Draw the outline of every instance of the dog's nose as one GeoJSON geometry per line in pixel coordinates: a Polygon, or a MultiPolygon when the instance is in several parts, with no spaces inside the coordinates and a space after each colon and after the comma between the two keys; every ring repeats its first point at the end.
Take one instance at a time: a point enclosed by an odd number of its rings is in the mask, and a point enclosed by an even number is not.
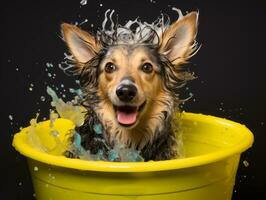
{"type": "Polygon", "coordinates": [[[137,90],[136,86],[132,85],[134,84],[129,84],[125,85],[123,84],[117,87],[119,88],[116,89],[116,93],[118,97],[121,101],[128,102],[132,100],[136,95],[137,94],[137,90]]]}

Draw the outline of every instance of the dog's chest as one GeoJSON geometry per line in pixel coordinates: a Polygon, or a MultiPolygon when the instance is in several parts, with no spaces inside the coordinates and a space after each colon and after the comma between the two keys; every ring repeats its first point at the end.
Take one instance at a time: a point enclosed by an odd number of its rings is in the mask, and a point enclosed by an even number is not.
{"type": "MultiPolygon", "coordinates": [[[[92,112],[87,115],[87,117],[83,126],[76,128],[76,130],[81,136],[82,142],[81,144],[85,150],[90,151],[91,154],[99,154],[99,151],[104,160],[110,160],[110,154],[116,145],[118,144],[124,148],[130,148],[135,152],[139,152],[139,154],[145,161],[152,160],[158,160],[158,158],[161,160],[169,159],[175,155],[173,151],[176,144],[175,139],[175,135],[171,130],[170,123],[163,123],[164,128],[155,130],[157,131],[156,135],[158,135],[152,142],[146,143],[138,150],[138,146],[133,146],[128,143],[128,141],[136,140],[136,138],[128,138],[130,136],[122,132],[118,133],[110,141],[110,131],[115,129],[105,129],[103,124],[94,112],[92,112]],[[122,137],[126,135],[127,139],[122,137]]],[[[119,157],[118,159],[113,161],[119,161],[119,157]]],[[[142,138],[137,138],[139,140],[142,138]]]]}

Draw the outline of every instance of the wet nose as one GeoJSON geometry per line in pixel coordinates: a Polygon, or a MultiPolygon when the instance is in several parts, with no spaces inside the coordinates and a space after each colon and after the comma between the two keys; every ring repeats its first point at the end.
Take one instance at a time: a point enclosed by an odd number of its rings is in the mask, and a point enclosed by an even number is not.
{"type": "Polygon", "coordinates": [[[132,85],[134,84],[129,84],[125,85],[123,84],[119,86],[118,86],[116,90],[117,97],[122,101],[124,102],[128,102],[132,100],[136,95],[137,94],[137,90],[136,86],[132,85]]]}

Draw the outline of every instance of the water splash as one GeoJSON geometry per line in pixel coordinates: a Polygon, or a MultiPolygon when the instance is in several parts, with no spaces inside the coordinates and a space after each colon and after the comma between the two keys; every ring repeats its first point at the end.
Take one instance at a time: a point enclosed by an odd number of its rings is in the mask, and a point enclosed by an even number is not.
{"type": "Polygon", "coordinates": [[[36,118],[30,120],[30,125],[27,131],[28,140],[32,147],[42,152],[45,152],[54,155],[61,155],[67,150],[69,145],[68,142],[68,137],[62,138],[60,140],[59,136],[60,136],[59,132],[55,129],[54,124],[56,120],[58,117],[58,115],[52,111],[50,113],[50,122],[48,134],[46,135],[42,134],[48,131],[42,127],[38,125],[38,120],[39,114],[36,115],[36,118]],[[43,137],[47,138],[48,136],[51,140],[49,141],[54,141],[53,143],[47,144],[43,143],[42,140],[43,137]]]}
{"type": "Polygon", "coordinates": [[[131,162],[140,162],[145,160],[140,156],[140,151],[136,150],[132,148],[126,148],[123,144],[117,143],[113,146],[115,147],[109,151],[108,161],[114,161],[131,162]]]}
{"type": "Polygon", "coordinates": [[[75,74],[76,70],[75,65],[72,63],[75,63],[74,57],[73,55],[69,55],[66,53],[64,53],[64,56],[63,61],[61,61],[58,65],[59,69],[61,69],[64,73],[68,75],[72,75],[75,74]]]}
{"type": "Polygon", "coordinates": [[[88,19],[84,19],[84,20],[80,22],[76,21],[74,24],[74,25],[78,26],[76,25],[80,26],[88,22],[88,19]]]}
{"type": "MultiPolygon", "coordinates": [[[[102,23],[102,30],[97,32],[97,38],[105,43],[109,45],[118,44],[128,44],[143,43],[147,42],[151,44],[159,44],[159,39],[162,35],[165,30],[169,27],[170,23],[170,18],[162,14],[158,19],[151,23],[145,22],[141,22],[138,17],[134,20],[129,20],[126,24],[122,25],[114,22],[113,19],[114,10],[108,9],[105,13],[105,17],[102,23]],[[109,24],[109,26],[106,25],[109,24]]],[[[176,8],[171,8],[178,13],[178,21],[183,17],[181,10],[176,8]]]]}
{"type": "MultiPolygon", "coordinates": [[[[40,151],[48,153],[54,155],[62,155],[66,152],[70,152],[75,157],[85,160],[95,160],[114,161],[131,162],[135,162],[144,161],[144,159],[140,156],[140,152],[132,148],[127,148],[122,144],[116,143],[112,149],[103,138],[94,138],[99,142],[103,144],[103,145],[109,151],[105,154],[103,149],[99,149],[99,151],[95,154],[93,154],[89,151],[85,150],[81,144],[82,140],[80,134],[74,130],[70,130],[68,135],[64,139],[60,138],[60,133],[56,129],[55,125],[56,121],[59,117],[67,119],[72,121],[75,125],[77,127],[81,126],[84,122],[85,115],[86,111],[84,107],[79,106],[80,98],[84,97],[80,89],[71,89],[73,94],[76,94],[74,101],[70,102],[64,102],[56,93],[51,87],[47,87],[47,92],[52,98],[51,105],[56,109],[50,111],[49,135],[45,136],[39,134],[48,131],[46,130],[41,130],[39,125],[37,121],[39,114],[35,118],[30,121],[30,126],[27,132],[29,141],[32,146],[40,151]],[[52,137],[52,139],[54,142],[54,146],[46,146],[42,141],[42,137],[52,137]],[[73,138],[70,143],[69,137],[73,138]]],[[[97,135],[103,135],[103,128],[101,124],[94,124],[93,129],[97,135]]]]}
{"type": "MultiPolygon", "coordinates": [[[[29,141],[32,147],[40,151],[48,153],[54,155],[62,155],[66,152],[70,152],[75,157],[85,160],[98,160],[109,161],[132,162],[140,162],[145,160],[140,156],[140,152],[132,148],[127,148],[122,144],[116,143],[113,148],[109,147],[106,143],[104,139],[98,138],[97,137],[98,141],[103,143],[108,150],[107,157],[104,154],[104,152],[101,148],[96,154],[92,154],[90,151],[86,151],[81,144],[82,139],[79,133],[74,130],[70,130],[69,135],[64,138],[63,140],[59,138],[60,134],[59,131],[57,131],[54,125],[59,116],[58,114],[51,110],[50,115],[50,122],[49,129],[50,127],[49,136],[53,138],[54,143],[53,147],[48,147],[43,143],[39,134],[38,133],[48,132],[44,130],[38,130],[38,121],[37,123],[38,115],[30,121],[30,126],[27,133],[29,141]],[[73,141],[69,143],[69,137],[73,137],[73,141]]],[[[103,133],[102,126],[100,125],[96,125],[93,127],[95,131],[99,135],[103,133]]]]}
{"type": "Polygon", "coordinates": [[[30,120],[30,126],[27,132],[28,137],[29,141],[29,142],[33,148],[38,149],[40,151],[44,152],[48,152],[48,150],[42,143],[40,137],[38,137],[37,133],[36,135],[37,131],[37,121],[39,114],[38,115],[37,113],[36,118],[30,120]]]}
{"type": "MultiPolygon", "coordinates": [[[[79,126],[83,125],[86,112],[86,110],[85,108],[78,105],[74,105],[70,102],[65,103],[62,99],[58,97],[55,91],[53,90],[48,86],[47,88],[47,92],[52,98],[52,100],[51,105],[57,109],[55,110],[59,113],[60,117],[71,120],[77,127],[81,127],[79,126]]],[[[82,94],[83,93],[79,94],[82,95],[82,94]]],[[[79,100],[75,100],[77,101],[79,100]]],[[[77,103],[79,102],[75,102],[77,103]]]]}
{"type": "Polygon", "coordinates": [[[81,144],[81,137],[79,133],[75,132],[74,135],[74,139],[72,144],[68,147],[68,151],[75,157],[77,157],[84,160],[100,160],[105,161],[126,162],[140,162],[144,161],[143,157],[140,155],[140,151],[136,150],[132,148],[126,148],[123,144],[117,143],[115,144],[113,148],[111,148],[107,145],[103,139],[98,139],[103,143],[105,144],[108,150],[107,154],[107,158],[104,154],[104,151],[100,148],[96,154],[92,154],[90,151],[86,151],[81,144]]]}

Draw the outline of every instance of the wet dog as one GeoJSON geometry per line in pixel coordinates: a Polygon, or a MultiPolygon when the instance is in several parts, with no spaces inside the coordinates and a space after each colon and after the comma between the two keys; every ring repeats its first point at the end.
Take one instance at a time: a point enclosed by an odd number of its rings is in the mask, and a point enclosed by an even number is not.
{"type": "Polygon", "coordinates": [[[88,111],[84,125],[76,129],[82,137],[82,146],[93,153],[97,153],[100,148],[107,152],[106,146],[94,139],[98,137],[105,140],[107,145],[111,147],[117,142],[131,148],[138,150],[145,161],[173,159],[178,156],[178,148],[175,130],[176,116],[180,102],[179,95],[179,89],[189,80],[194,77],[181,67],[197,50],[197,44],[195,40],[197,32],[198,12],[191,12],[184,16],[179,16],[178,20],[171,24],[162,17],[152,24],[142,23],[138,20],[130,21],[123,26],[112,22],[111,29],[105,30],[106,20],[103,24],[103,29],[94,34],[90,34],[73,25],[62,23],[62,32],[63,38],[69,48],[70,52],[74,57],[82,89],[85,94],[83,104],[88,111]],[[103,133],[99,137],[95,128],[98,123],[103,127],[103,133]]]}

